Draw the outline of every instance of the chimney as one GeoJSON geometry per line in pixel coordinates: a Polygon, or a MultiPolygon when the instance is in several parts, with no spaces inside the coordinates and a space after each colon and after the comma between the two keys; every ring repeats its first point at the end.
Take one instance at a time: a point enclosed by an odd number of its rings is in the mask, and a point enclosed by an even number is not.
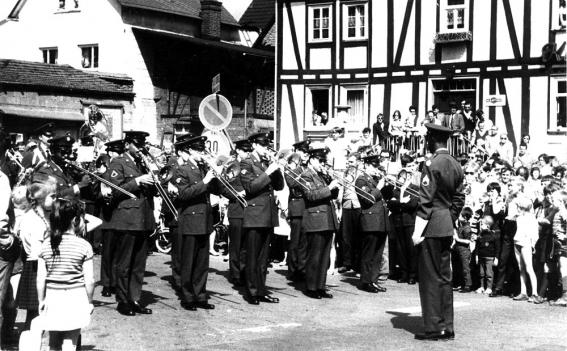
{"type": "Polygon", "coordinates": [[[221,32],[221,14],[222,2],[215,0],[201,0],[201,9],[200,16],[202,20],[201,29],[201,37],[205,39],[214,40],[220,40],[221,32]]]}

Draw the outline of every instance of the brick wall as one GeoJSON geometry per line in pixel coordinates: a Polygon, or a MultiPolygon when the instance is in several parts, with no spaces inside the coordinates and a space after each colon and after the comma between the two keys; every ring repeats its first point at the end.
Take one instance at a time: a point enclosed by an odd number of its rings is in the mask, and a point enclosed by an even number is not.
{"type": "Polygon", "coordinates": [[[201,32],[201,36],[206,39],[216,40],[220,40],[221,30],[221,9],[222,5],[219,1],[213,0],[201,0],[201,14],[202,19],[201,32]]]}

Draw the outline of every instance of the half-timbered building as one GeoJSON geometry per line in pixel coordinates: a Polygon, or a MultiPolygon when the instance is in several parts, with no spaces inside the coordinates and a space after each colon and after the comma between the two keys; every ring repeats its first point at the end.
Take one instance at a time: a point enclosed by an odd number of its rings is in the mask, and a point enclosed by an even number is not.
{"type": "Polygon", "coordinates": [[[469,101],[475,109],[481,109],[502,131],[506,131],[515,147],[523,134],[531,134],[533,149],[567,157],[566,82],[565,71],[566,9],[564,0],[333,0],[277,0],[277,33],[276,127],[279,142],[284,146],[304,137],[323,133],[337,121],[346,122],[347,131],[353,133],[373,124],[379,112],[388,120],[396,109],[407,115],[409,106],[415,106],[420,117],[434,104],[446,112],[450,102],[469,101]],[[328,115],[330,123],[325,126],[312,126],[313,113],[328,115]]]}

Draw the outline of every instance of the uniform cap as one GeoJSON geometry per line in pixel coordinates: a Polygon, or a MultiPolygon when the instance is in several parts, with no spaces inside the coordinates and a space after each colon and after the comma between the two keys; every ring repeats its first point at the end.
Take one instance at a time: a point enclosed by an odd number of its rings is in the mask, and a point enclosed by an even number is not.
{"type": "Polygon", "coordinates": [[[306,140],[298,142],[294,144],[293,143],[293,148],[297,151],[299,151],[308,152],[311,143],[310,140],[306,140]]]}
{"type": "Polygon", "coordinates": [[[427,123],[423,125],[427,128],[428,134],[434,135],[447,138],[452,134],[455,132],[450,128],[432,123],[427,123]]]}
{"type": "Polygon", "coordinates": [[[124,152],[124,141],[121,139],[117,140],[115,140],[105,143],[106,149],[107,152],[112,151],[120,154],[124,152]]]}
{"type": "Polygon", "coordinates": [[[320,160],[326,160],[327,156],[328,152],[329,154],[329,149],[327,148],[318,148],[316,149],[310,149],[308,153],[309,153],[310,158],[316,158],[320,160]]]}
{"type": "Polygon", "coordinates": [[[248,139],[244,139],[236,141],[233,142],[234,146],[235,149],[239,149],[245,152],[252,152],[253,148],[252,149],[252,145],[248,139]]]}
{"type": "Polygon", "coordinates": [[[177,150],[190,149],[197,151],[204,151],[206,147],[205,142],[208,138],[204,136],[193,136],[191,137],[185,137],[180,141],[178,141],[174,144],[177,150]]]}
{"type": "Polygon", "coordinates": [[[376,154],[372,154],[374,155],[369,155],[361,158],[365,164],[370,164],[374,166],[378,166],[380,161],[380,155],[376,154]]]}
{"type": "Polygon", "coordinates": [[[74,145],[75,139],[69,136],[60,136],[62,137],[57,137],[52,139],[49,141],[50,145],[50,149],[63,148],[70,148],[74,145]]]}
{"type": "Polygon", "coordinates": [[[53,131],[54,123],[47,123],[33,130],[33,134],[38,135],[45,135],[49,137],[52,137],[53,135],[53,131]]]}
{"type": "Polygon", "coordinates": [[[127,131],[123,133],[125,134],[124,139],[125,142],[133,143],[135,145],[139,147],[144,145],[146,141],[146,137],[148,137],[149,133],[142,131],[127,131]]]}
{"type": "Polygon", "coordinates": [[[195,137],[197,135],[192,133],[188,133],[176,137],[176,143],[182,142],[190,139],[195,137]]]}
{"type": "Polygon", "coordinates": [[[251,134],[248,138],[249,142],[251,143],[256,143],[263,146],[269,146],[271,142],[270,134],[268,133],[257,133],[252,135],[251,134]]]}

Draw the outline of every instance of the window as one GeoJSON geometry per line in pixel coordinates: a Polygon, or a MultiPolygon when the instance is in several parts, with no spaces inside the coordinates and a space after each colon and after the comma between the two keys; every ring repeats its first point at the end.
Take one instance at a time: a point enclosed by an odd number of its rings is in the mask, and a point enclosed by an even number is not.
{"type": "Polygon", "coordinates": [[[82,55],[82,59],[81,63],[83,68],[98,68],[99,58],[99,50],[98,45],[90,45],[86,46],[80,46],[82,55]]]}
{"type": "Polygon", "coordinates": [[[319,86],[315,87],[310,87],[307,89],[306,110],[306,116],[305,127],[312,127],[325,126],[331,117],[329,113],[330,92],[330,88],[325,86],[319,86]]]}
{"type": "Polygon", "coordinates": [[[433,104],[437,105],[442,113],[450,113],[450,103],[456,103],[459,107],[460,102],[464,100],[472,104],[472,106],[476,106],[477,98],[477,78],[458,78],[453,79],[431,79],[433,96],[433,104]]]}
{"type": "Polygon", "coordinates": [[[58,49],[56,48],[41,48],[42,53],[43,57],[43,63],[52,64],[57,64],[58,56],[58,49]]]}
{"type": "Polygon", "coordinates": [[[332,26],[331,9],[331,5],[327,5],[323,6],[314,6],[309,8],[310,21],[309,36],[310,42],[324,42],[332,40],[331,33],[332,26]]]}
{"type": "Polygon", "coordinates": [[[350,40],[367,39],[367,4],[357,4],[355,5],[344,5],[344,17],[343,21],[344,27],[344,40],[350,40]]]}
{"type": "Polygon", "coordinates": [[[441,0],[440,5],[440,32],[446,33],[457,32],[462,32],[469,31],[469,25],[468,21],[469,15],[469,7],[468,0],[441,0]]]}
{"type": "Polygon", "coordinates": [[[550,101],[551,105],[550,112],[550,116],[549,131],[567,131],[567,80],[564,78],[552,78],[551,85],[551,97],[550,101]]]}
{"type": "Polygon", "coordinates": [[[552,11],[553,11],[552,15],[551,30],[565,30],[567,27],[567,0],[552,0],[552,11]]]}

